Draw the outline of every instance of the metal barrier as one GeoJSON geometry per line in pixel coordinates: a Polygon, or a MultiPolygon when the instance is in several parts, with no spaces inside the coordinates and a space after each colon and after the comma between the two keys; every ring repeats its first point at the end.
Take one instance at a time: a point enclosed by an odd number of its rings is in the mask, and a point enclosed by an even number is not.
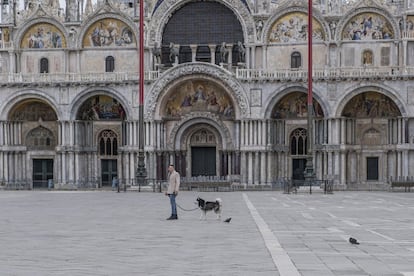
{"type": "Polygon", "coordinates": [[[297,193],[299,189],[304,188],[309,188],[309,194],[311,194],[315,191],[315,187],[318,187],[319,189],[323,189],[324,194],[332,194],[333,192],[333,181],[331,180],[320,180],[316,179],[308,180],[301,180],[285,179],[287,180],[283,180],[283,189],[284,193],[288,194],[292,192],[297,193]]]}

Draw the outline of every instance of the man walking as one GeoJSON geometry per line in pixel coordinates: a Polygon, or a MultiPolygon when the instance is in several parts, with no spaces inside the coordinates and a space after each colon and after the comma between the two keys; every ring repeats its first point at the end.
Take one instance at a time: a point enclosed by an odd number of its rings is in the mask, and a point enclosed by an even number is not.
{"type": "Polygon", "coordinates": [[[180,183],[180,174],[175,170],[173,165],[171,163],[168,168],[168,179],[169,185],[168,183],[168,188],[165,194],[166,195],[170,198],[171,210],[172,210],[171,215],[167,220],[176,220],[178,219],[177,212],[176,203],[175,199],[178,194],[180,183]]]}

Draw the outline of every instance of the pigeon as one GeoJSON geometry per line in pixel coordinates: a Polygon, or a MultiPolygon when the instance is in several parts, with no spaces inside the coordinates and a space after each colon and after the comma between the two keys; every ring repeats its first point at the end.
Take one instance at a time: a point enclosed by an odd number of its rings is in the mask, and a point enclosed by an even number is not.
{"type": "Polygon", "coordinates": [[[353,244],[359,244],[359,242],[354,238],[350,237],[349,240],[350,243],[353,244]]]}
{"type": "Polygon", "coordinates": [[[224,222],[229,223],[230,223],[231,219],[231,218],[232,217],[228,218],[225,220],[224,221],[224,222]]]}

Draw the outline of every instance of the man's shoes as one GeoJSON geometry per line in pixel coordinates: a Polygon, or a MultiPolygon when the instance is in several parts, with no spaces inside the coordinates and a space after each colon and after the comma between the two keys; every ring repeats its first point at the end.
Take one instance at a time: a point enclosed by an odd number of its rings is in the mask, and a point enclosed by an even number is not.
{"type": "Polygon", "coordinates": [[[169,220],[177,220],[178,218],[178,216],[176,215],[172,215],[168,218],[166,219],[169,220]]]}

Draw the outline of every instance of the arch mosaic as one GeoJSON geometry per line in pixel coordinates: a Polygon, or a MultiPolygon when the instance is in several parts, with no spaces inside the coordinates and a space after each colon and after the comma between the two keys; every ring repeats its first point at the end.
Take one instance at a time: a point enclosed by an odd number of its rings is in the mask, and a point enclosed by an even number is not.
{"type": "MultiPolygon", "coordinates": [[[[301,6],[293,6],[282,10],[271,17],[264,25],[262,29],[263,31],[263,41],[267,41],[269,43],[283,43],[302,42],[306,41],[308,15],[307,7],[301,6]]],[[[313,14],[312,24],[313,22],[313,36],[314,42],[329,40],[330,36],[330,30],[324,18],[316,9],[313,14]]]]}
{"type": "Polygon", "coordinates": [[[360,40],[365,41],[393,39],[400,37],[400,32],[398,24],[393,19],[392,15],[380,8],[374,7],[363,7],[352,10],[339,21],[337,25],[337,31],[335,34],[335,39],[339,41],[358,41],[360,40]]]}
{"type": "Polygon", "coordinates": [[[209,113],[201,112],[190,114],[183,116],[181,120],[175,125],[171,132],[167,142],[168,147],[174,147],[168,150],[178,150],[184,146],[182,143],[188,140],[185,135],[189,134],[188,130],[197,125],[202,124],[212,126],[211,130],[214,130],[213,133],[215,132],[219,133],[219,138],[223,139],[217,142],[223,146],[223,150],[230,150],[234,149],[233,140],[229,130],[225,124],[221,121],[219,117],[213,114],[209,113]]]}
{"type": "Polygon", "coordinates": [[[137,35],[138,29],[133,22],[130,21],[124,16],[114,13],[109,10],[103,14],[90,17],[92,19],[86,22],[79,33],[79,39],[77,42],[77,47],[83,47],[87,48],[96,47],[137,47],[137,35]]]}
{"type": "Polygon", "coordinates": [[[126,116],[125,111],[122,105],[115,98],[105,95],[96,95],[88,99],[82,104],[78,110],[76,118],[78,120],[125,120],[126,116]]]}
{"type": "MultiPolygon", "coordinates": [[[[278,19],[272,24],[268,33],[268,43],[283,43],[302,42],[307,41],[307,35],[308,17],[306,13],[300,12],[292,12],[282,16],[278,19]]],[[[321,23],[313,17],[312,20],[313,27],[312,32],[313,36],[312,36],[315,41],[325,41],[327,36],[321,23]]]]}
{"type": "Polygon", "coordinates": [[[27,29],[24,32],[20,40],[20,48],[25,49],[44,49],[63,48],[67,47],[66,43],[66,39],[64,33],[58,27],[53,24],[49,22],[40,22],[32,25],[27,29]]]}
{"type": "Polygon", "coordinates": [[[40,120],[45,121],[57,121],[57,116],[54,110],[49,104],[44,102],[37,99],[28,99],[20,102],[13,107],[8,116],[8,120],[13,121],[36,121],[40,120]]]}
{"type": "Polygon", "coordinates": [[[377,92],[373,92],[369,91],[357,95],[352,98],[345,106],[341,114],[343,117],[364,118],[393,117],[398,117],[402,115],[398,107],[391,98],[385,95],[377,92]]]}
{"type": "Polygon", "coordinates": [[[179,118],[185,114],[196,111],[206,111],[214,113],[224,119],[234,119],[234,105],[231,98],[227,94],[225,90],[214,82],[209,80],[197,79],[191,79],[182,82],[173,87],[164,98],[161,104],[161,116],[164,118],[179,118]]]}
{"type": "Polygon", "coordinates": [[[96,90],[95,88],[91,88],[80,93],[78,95],[73,101],[70,113],[71,120],[125,120],[130,117],[132,113],[131,109],[131,105],[126,99],[122,97],[122,94],[114,90],[112,91],[108,88],[105,90],[96,90]],[[96,105],[96,100],[98,100],[98,105],[96,105]]]}
{"type": "Polygon", "coordinates": [[[392,26],[388,20],[382,15],[376,13],[370,12],[366,12],[359,14],[352,17],[345,26],[342,31],[342,40],[370,40],[391,39],[395,38],[395,34],[392,26]]]}
{"type": "MultiPolygon", "coordinates": [[[[159,44],[162,40],[162,36],[164,27],[167,23],[172,14],[177,10],[188,3],[192,2],[192,0],[179,1],[171,0],[166,0],[158,5],[152,16],[151,25],[148,26],[147,36],[147,40],[150,45],[154,45],[157,41],[159,44]]],[[[255,39],[254,32],[254,26],[255,26],[253,18],[248,8],[242,1],[238,0],[223,0],[218,3],[225,5],[228,8],[235,14],[239,21],[242,27],[244,33],[243,35],[247,42],[253,43],[255,39]]]]}
{"type": "Polygon", "coordinates": [[[182,83],[187,84],[189,80],[203,80],[216,87],[220,87],[224,97],[224,90],[228,98],[232,100],[234,111],[234,118],[238,118],[240,116],[247,116],[249,113],[249,109],[248,100],[244,89],[233,76],[223,69],[219,67],[207,64],[195,63],[190,65],[187,64],[178,66],[169,70],[156,82],[146,98],[146,105],[147,107],[145,115],[146,119],[154,118],[165,113],[161,110],[163,99],[168,93],[170,91],[182,83]]]}
{"type": "Polygon", "coordinates": [[[54,98],[46,94],[39,90],[25,89],[12,94],[12,95],[0,103],[0,110],[3,110],[0,114],[0,119],[3,120],[8,120],[8,119],[15,108],[21,104],[21,103],[33,101],[42,102],[50,106],[50,107],[59,119],[60,120],[62,115],[60,110],[56,108],[57,104],[54,98]]]}
{"type": "MultiPolygon", "coordinates": [[[[280,99],[274,108],[272,112],[271,118],[277,119],[306,118],[308,113],[307,94],[302,92],[292,92],[280,99]]],[[[314,115],[315,117],[320,118],[324,117],[324,114],[320,104],[317,100],[313,99],[313,103],[314,115]]]]}
{"type": "Polygon", "coordinates": [[[124,22],[118,19],[114,18],[102,18],[89,26],[83,36],[82,47],[86,48],[93,47],[136,47],[136,39],[134,33],[131,28],[124,22]]]}
{"type": "MultiPolygon", "coordinates": [[[[305,87],[294,85],[283,87],[279,90],[273,93],[274,96],[268,101],[268,105],[266,106],[265,115],[266,118],[303,118],[307,113],[307,88],[305,87]],[[306,106],[306,113],[304,113],[303,108],[303,102],[306,106]],[[298,100],[297,107],[294,107],[296,98],[298,100]],[[274,113],[278,110],[279,114],[274,113]]],[[[328,116],[329,112],[329,108],[322,99],[319,95],[318,91],[313,90],[313,95],[314,113],[320,117],[324,117],[328,116]]]]}
{"type": "MultiPolygon", "coordinates": [[[[399,99],[397,92],[390,87],[385,87],[384,85],[380,87],[374,84],[367,84],[363,86],[361,85],[351,87],[348,91],[344,91],[342,99],[338,99],[338,105],[335,110],[337,117],[344,116],[348,113],[351,115],[354,113],[350,112],[354,109],[348,109],[356,103],[361,104],[361,99],[364,103],[364,97],[369,101],[367,107],[363,110],[358,111],[355,115],[365,116],[366,118],[370,114],[374,117],[377,107],[372,111],[370,106],[374,103],[381,106],[385,102],[380,102],[384,99],[391,102],[386,104],[391,106],[391,111],[395,113],[398,109],[399,116],[406,116],[406,111],[402,100],[399,99]],[[365,93],[371,93],[365,95],[360,99],[356,97],[365,93]],[[352,101],[356,101],[351,105],[347,105],[352,101]]],[[[379,116],[387,117],[389,116],[385,114],[394,114],[389,111],[384,112],[379,114],[378,112],[379,116]]]]}

